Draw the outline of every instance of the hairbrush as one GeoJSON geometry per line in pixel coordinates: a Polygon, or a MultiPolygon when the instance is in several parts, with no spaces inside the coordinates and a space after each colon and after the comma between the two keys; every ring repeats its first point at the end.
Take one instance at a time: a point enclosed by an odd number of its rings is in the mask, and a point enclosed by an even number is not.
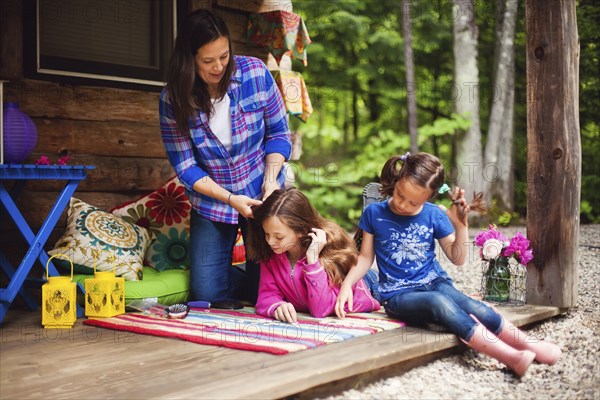
{"type": "Polygon", "coordinates": [[[190,308],[188,305],[184,304],[175,304],[166,308],[167,316],[167,318],[172,319],[181,319],[185,318],[188,314],[190,308]]]}

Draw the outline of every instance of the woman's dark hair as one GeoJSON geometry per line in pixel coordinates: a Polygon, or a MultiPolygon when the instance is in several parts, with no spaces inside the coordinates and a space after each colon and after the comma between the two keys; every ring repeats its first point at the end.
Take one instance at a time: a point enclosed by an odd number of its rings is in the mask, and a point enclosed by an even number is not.
{"type": "Polygon", "coordinates": [[[235,65],[229,31],[223,20],[208,10],[199,9],[186,16],[177,35],[174,50],[171,56],[168,68],[166,81],[169,99],[173,109],[178,129],[184,132],[189,131],[189,121],[197,108],[209,116],[213,109],[207,84],[196,74],[195,62],[194,58],[199,48],[222,37],[226,37],[229,43],[230,59],[218,88],[218,100],[226,94],[235,65]]]}
{"type": "Polygon", "coordinates": [[[340,285],[352,266],[356,264],[358,254],[355,244],[346,232],[337,224],[322,217],[310,203],[307,197],[300,191],[296,189],[280,189],[275,191],[259,206],[253,209],[254,218],[250,220],[250,228],[247,246],[248,256],[253,261],[267,261],[274,253],[266,241],[263,225],[266,220],[273,217],[277,217],[291,229],[301,235],[301,254],[305,253],[312,240],[308,233],[312,232],[312,228],[318,228],[326,231],[327,243],[319,254],[319,259],[327,274],[331,285],[340,285]]]}
{"type": "Polygon", "coordinates": [[[387,196],[392,196],[397,182],[403,179],[408,179],[422,187],[429,188],[432,192],[430,199],[434,199],[445,180],[445,173],[442,165],[440,161],[436,156],[426,153],[418,153],[413,155],[407,154],[403,156],[392,156],[385,164],[381,173],[380,183],[382,184],[381,193],[387,196]]]}

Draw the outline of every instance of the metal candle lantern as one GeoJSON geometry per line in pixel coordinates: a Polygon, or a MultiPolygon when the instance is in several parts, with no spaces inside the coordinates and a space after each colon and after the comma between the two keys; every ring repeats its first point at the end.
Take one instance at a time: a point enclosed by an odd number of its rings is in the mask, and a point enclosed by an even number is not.
{"type": "Polygon", "coordinates": [[[37,130],[32,120],[26,114],[19,110],[19,105],[15,102],[5,102],[3,105],[3,148],[4,162],[9,163],[16,163],[21,162],[27,158],[33,151],[37,143],[37,130]]]}
{"type": "Polygon", "coordinates": [[[89,317],[110,317],[125,313],[124,284],[124,278],[115,276],[116,267],[111,271],[97,271],[94,263],[94,278],[85,279],[84,283],[86,292],[85,315],[89,317]]]}
{"type": "Polygon", "coordinates": [[[73,264],[69,258],[62,254],[56,254],[49,259],[46,265],[47,282],[42,287],[42,325],[46,328],[71,328],[76,320],[76,284],[73,280],[73,264]],[[61,276],[48,277],[48,265],[52,258],[60,256],[69,260],[71,267],[71,277],[61,276]]]}

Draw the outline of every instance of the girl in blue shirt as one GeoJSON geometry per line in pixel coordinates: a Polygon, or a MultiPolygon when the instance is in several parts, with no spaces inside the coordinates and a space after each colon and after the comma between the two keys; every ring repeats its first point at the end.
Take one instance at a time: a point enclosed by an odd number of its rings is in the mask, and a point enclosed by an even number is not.
{"type": "Polygon", "coordinates": [[[464,197],[464,191],[457,187],[451,195],[454,203],[450,209],[430,203],[443,185],[445,178],[443,166],[435,156],[425,153],[404,156],[390,158],[384,166],[381,174],[382,194],[390,197],[386,201],[369,205],[365,210],[358,226],[364,231],[357,265],[349,272],[341,287],[336,304],[336,314],[340,317],[345,317],[344,306],[348,303],[348,309],[352,310],[353,302],[351,287],[367,273],[376,257],[379,270],[379,295],[387,314],[395,318],[414,324],[433,322],[443,325],[469,346],[499,360],[520,376],[524,374],[533,360],[552,365],[557,361],[561,353],[559,347],[554,344],[529,338],[503,317],[493,308],[458,291],[435,257],[435,239],[449,260],[456,265],[465,264],[469,240],[467,214],[471,209],[464,197]]]}
{"type": "Polygon", "coordinates": [[[162,139],[169,160],[185,189],[192,206],[190,233],[191,287],[194,299],[214,302],[234,297],[256,301],[259,270],[256,264],[247,262],[245,273],[231,266],[234,245],[239,227],[246,240],[247,219],[252,217],[252,206],[258,205],[275,190],[283,186],[285,179],[283,164],[291,154],[291,142],[286,111],[280,92],[265,64],[256,58],[233,55],[229,30],[222,19],[205,9],[199,9],[187,16],[179,30],[167,74],[167,83],[160,96],[159,110],[162,139]]]}

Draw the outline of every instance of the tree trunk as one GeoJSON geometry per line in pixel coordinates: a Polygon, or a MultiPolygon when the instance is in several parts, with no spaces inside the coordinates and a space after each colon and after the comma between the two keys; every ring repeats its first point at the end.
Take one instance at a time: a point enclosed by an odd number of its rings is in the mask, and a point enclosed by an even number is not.
{"type": "Polygon", "coordinates": [[[378,102],[379,95],[376,89],[376,83],[377,83],[375,79],[370,79],[368,83],[369,87],[368,99],[369,105],[370,118],[370,122],[377,122],[380,116],[380,108],[378,102]]]}
{"type": "Polygon", "coordinates": [[[454,0],[454,43],[455,107],[457,113],[463,115],[470,120],[471,124],[467,131],[457,137],[457,153],[455,177],[458,185],[464,189],[468,199],[475,192],[483,191],[483,168],[479,105],[479,82],[477,60],[477,51],[478,29],[475,23],[474,8],[474,0],[454,0]]]}
{"type": "Polygon", "coordinates": [[[486,146],[484,156],[485,163],[484,174],[484,179],[486,198],[490,204],[493,197],[500,211],[512,211],[514,206],[513,141],[514,132],[513,128],[514,104],[514,46],[515,26],[518,4],[518,0],[497,0],[497,20],[496,39],[494,88],[486,146]]]}
{"type": "Polygon", "coordinates": [[[341,101],[344,109],[343,116],[343,145],[346,149],[349,143],[349,108],[348,103],[346,99],[347,97],[343,95],[342,94],[341,101]]]}
{"type": "Polygon", "coordinates": [[[352,121],[353,129],[353,138],[355,142],[358,140],[359,118],[358,107],[358,95],[359,85],[358,78],[355,74],[352,79],[352,113],[353,117],[352,121]]]}
{"type": "Polygon", "coordinates": [[[403,16],[402,28],[403,28],[406,77],[407,102],[408,122],[408,129],[410,136],[410,147],[413,154],[417,153],[419,151],[418,142],[418,125],[417,118],[416,95],[416,84],[414,76],[414,61],[412,47],[411,20],[410,8],[411,4],[411,0],[403,0],[402,4],[403,16]]]}
{"type": "Polygon", "coordinates": [[[579,70],[579,50],[576,8],[576,2],[571,0],[526,0],[527,105],[527,145],[528,149],[527,168],[527,233],[532,245],[534,257],[528,268],[527,302],[568,308],[577,305],[579,223],[581,179],[581,151],[578,98],[579,70]]]}

